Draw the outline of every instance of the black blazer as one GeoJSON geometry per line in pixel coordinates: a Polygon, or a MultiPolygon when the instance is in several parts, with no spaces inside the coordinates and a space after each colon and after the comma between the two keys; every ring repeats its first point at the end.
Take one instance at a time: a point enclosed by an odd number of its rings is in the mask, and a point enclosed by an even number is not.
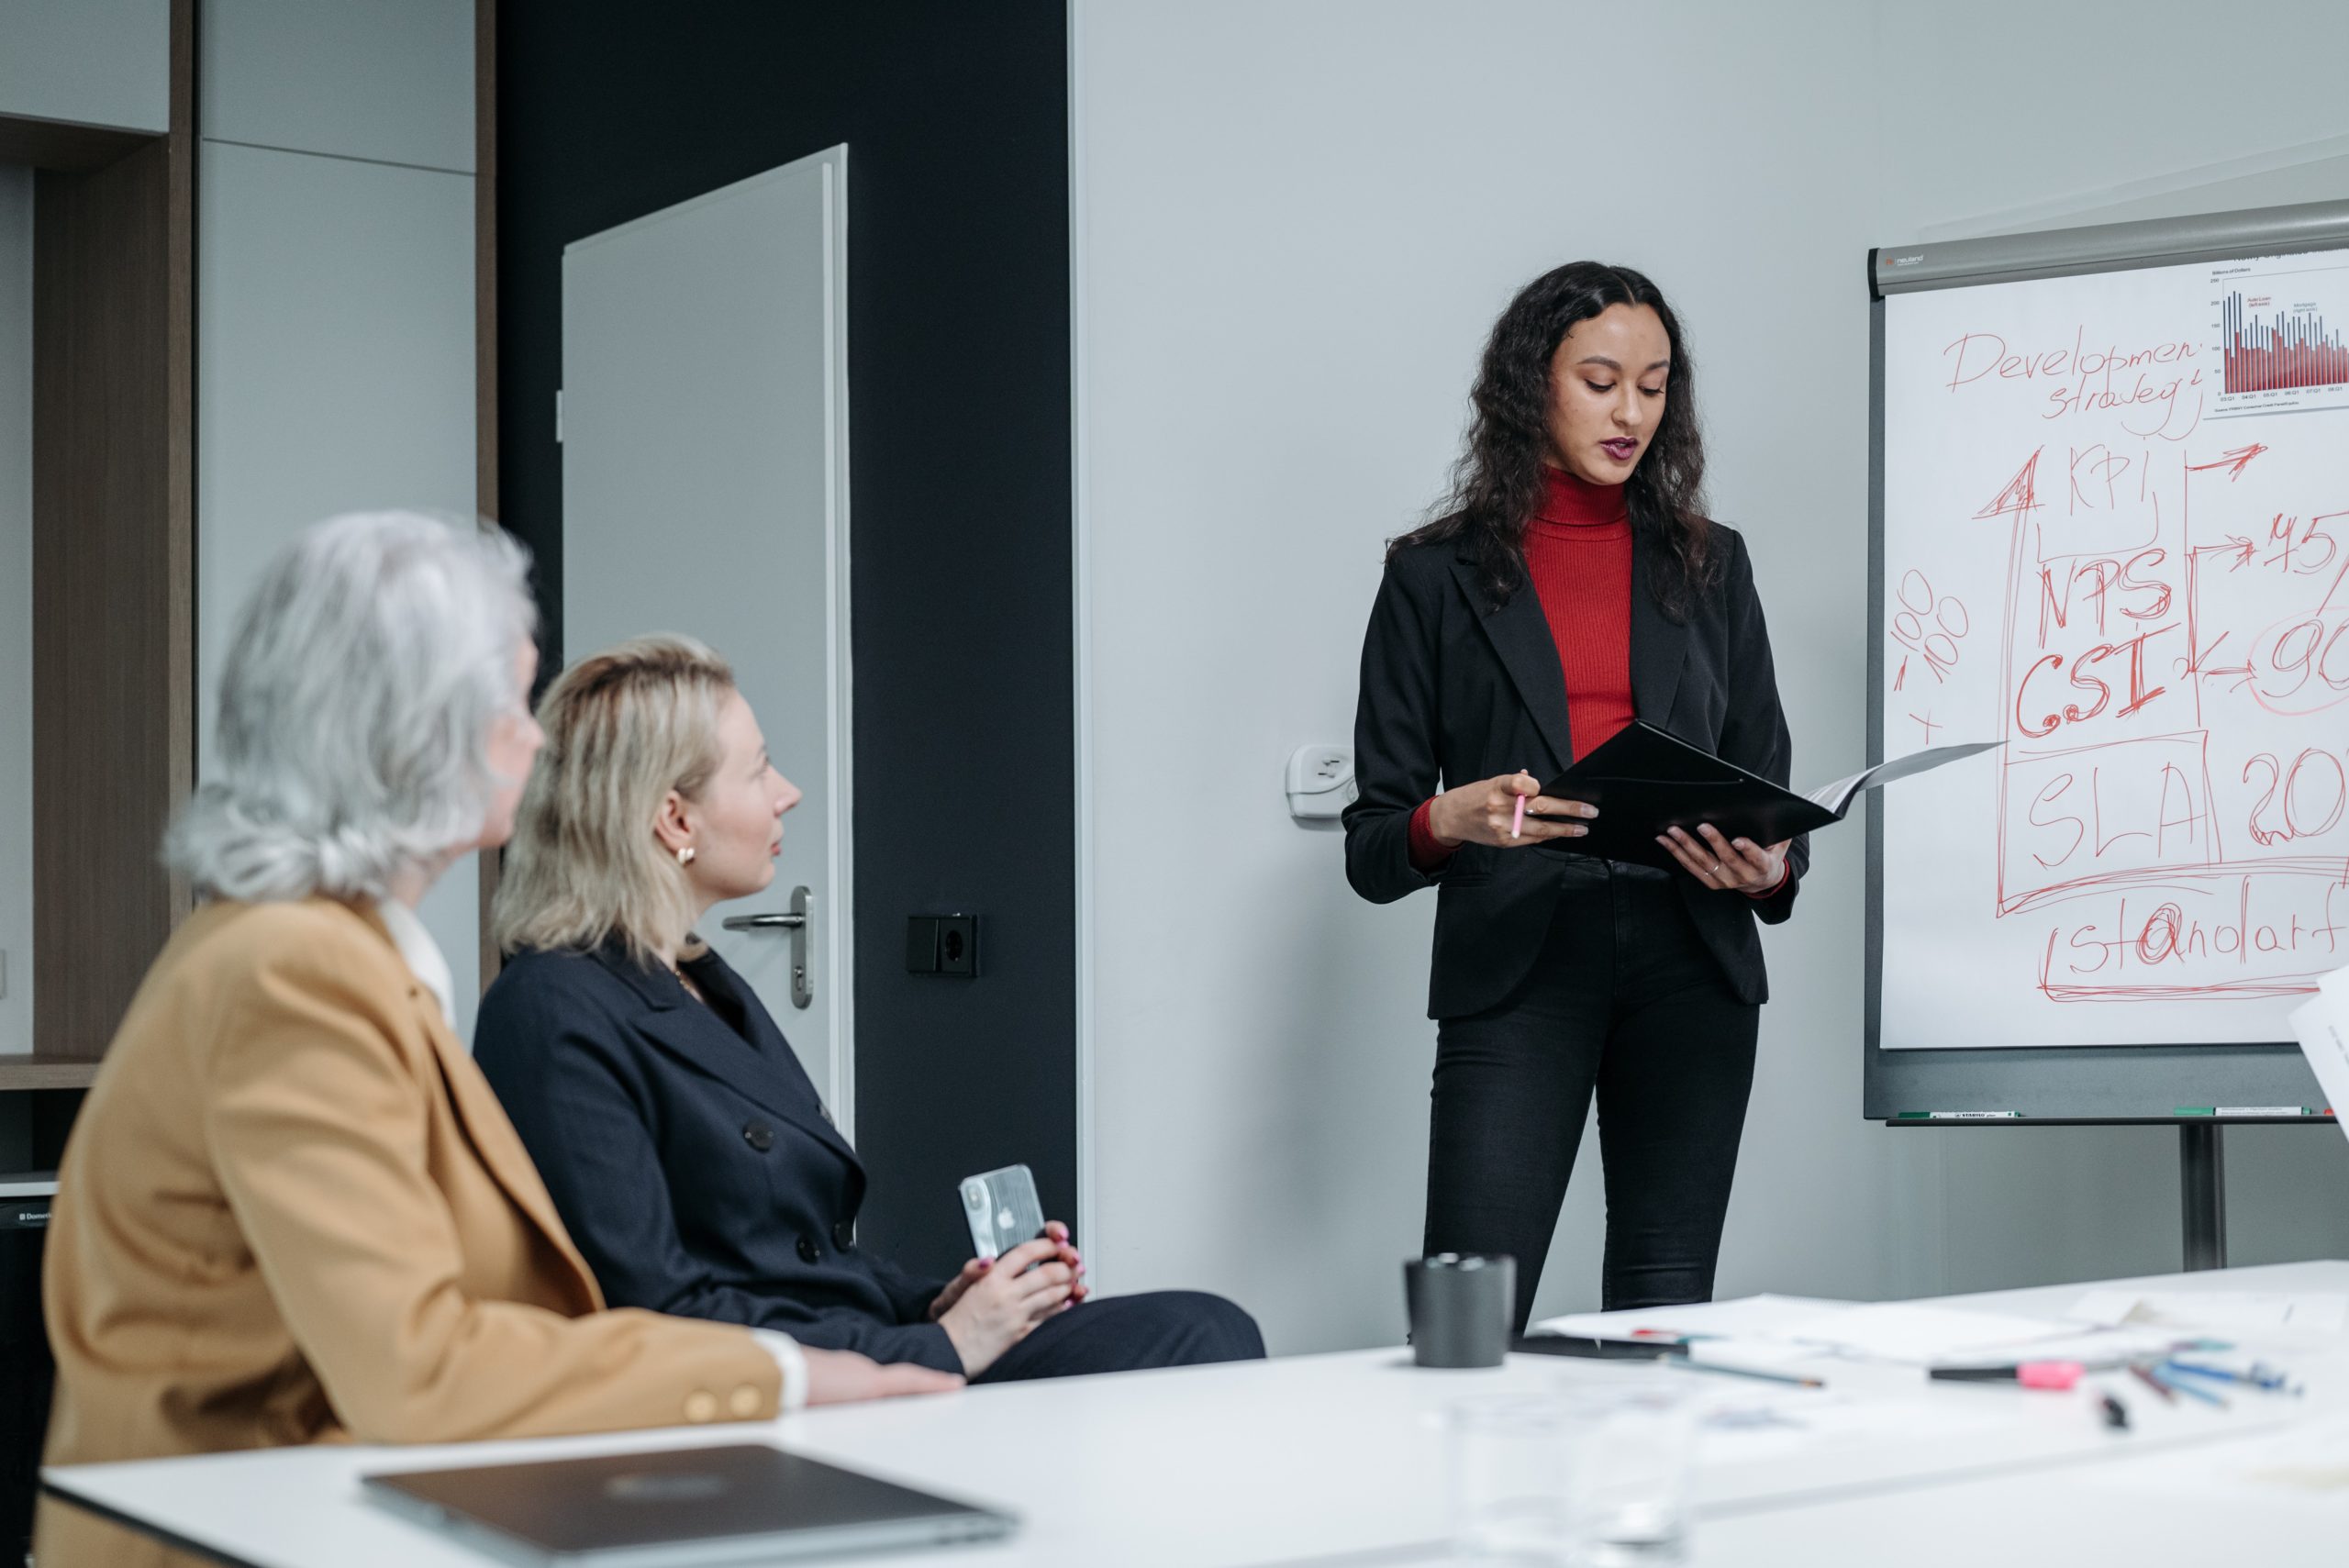
{"type": "Polygon", "coordinates": [[[925,1317],[944,1281],[916,1278],[856,1245],[853,1230],[867,1177],[774,1022],[749,985],[713,952],[683,966],[711,1004],[696,1001],[668,972],[638,967],[616,943],[594,953],[529,951],[509,960],[481,1002],[473,1049],[610,1304],[779,1329],[809,1347],[855,1350],[884,1362],[914,1362],[955,1373],[963,1369],[944,1330],[925,1317]]]}
{"type": "MultiPolygon", "coordinates": [[[[1344,811],[1348,881],[1364,899],[1384,904],[1431,884],[1439,887],[1430,985],[1429,1016],[1443,1019],[1495,1006],[1530,972],[1575,857],[1540,849],[1501,850],[1467,842],[1431,877],[1413,869],[1408,851],[1408,819],[1438,789],[1527,769],[1546,784],[1572,762],[1566,695],[1559,654],[1536,594],[1527,584],[1495,610],[1478,584],[1475,568],[1453,542],[1407,548],[1387,566],[1364,639],[1355,737],[1357,800],[1344,811]]],[[[1767,634],[1742,538],[1716,525],[1725,570],[1684,626],[1668,619],[1646,587],[1646,549],[1635,542],[1629,670],[1637,717],[1784,785],[1789,777],[1791,746],[1776,688],[1767,634]]],[[[1770,899],[1707,889],[1684,873],[1673,872],[1697,928],[1741,1000],[1760,1004],[1768,995],[1756,920],[1786,920],[1809,859],[1807,835],[1789,848],[1790,881],[1770,899]]]]}

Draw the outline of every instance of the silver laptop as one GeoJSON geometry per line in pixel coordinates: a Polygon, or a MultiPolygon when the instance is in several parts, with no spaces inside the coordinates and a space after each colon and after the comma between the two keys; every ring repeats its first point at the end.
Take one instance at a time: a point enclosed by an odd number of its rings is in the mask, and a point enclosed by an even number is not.
{"type": "Polygon", "coordinates": [[[362,1478],[372,1500],[508,1562],[561,1568],[690,1568],[879,1551],[903,1551],[1003,1539],[1018,1527],[1015,1516],[926,1494],[763,1444],[679,1448],[554,1461],[374,1474],[362,1478]]]}

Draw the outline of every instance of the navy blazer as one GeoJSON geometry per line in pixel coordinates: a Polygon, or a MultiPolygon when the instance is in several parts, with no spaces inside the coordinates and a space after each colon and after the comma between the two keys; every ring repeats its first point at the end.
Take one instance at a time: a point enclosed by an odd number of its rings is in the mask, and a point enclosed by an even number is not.
{"type": "MultiPolygon", "coordinates": [[[[1564,671],[1542,608],[1529,584],[1497,607],[1489,603],[1472,560],[1453,542],[1408,547],[1388,563],[1364,639],[1355,735],[1357,800],[1344,810],[1348,880],[1362,897],[1383,904],[1431,884],[1439,885],[1428,1011],[1436,1019],[1475,1013],[1500,1002],[1531,969],[1564,888],[1588,870],[1560,851],[1463,844],[1435,874],[1421,874],[1408,860],[1408,820],[1437,789],[1528,769],[1547,784],[1573,761],[1564,671]]],[[[1744,541],[1733,529],[1715,524],[1714,546],[1726,553],[1718,579],[1683,622],[1667,617],[1647,585],[1647,545],[1635,537],[1629,659],[1635,717],[1780,784],[1789,780],[1792,748],[1776,687],[1769,642],[1744,541]]],[[[1768,899],[1706,887],[1683,872],[1671,873],[1698,930],[1741,1001],[1765,1002],[1768,984],[1755,922],[1787,919],[1810,858],[1808,835],[1798,835],[1788,851],[1789,880],[1768,899]]]]}
{"type": "Polygon", "coordinates": [[[913,1362],[954,1373],[963,1368],[947,1335],[926,1313],[945,1281],[917,1279],[856,1244],[853,1227],[868,1183],[858,1155],[837,1129],[788,1043],[751,987],[713,951],[682,965],[710,1003],[696,1001],[669,972],[639,967],[617,943],[594,952],[527,951],[509,960],[480,1004],[473,1051],[611,1304],[777,1329],[809,1346],[857,1351],[884,1362],[913,1362]]]}

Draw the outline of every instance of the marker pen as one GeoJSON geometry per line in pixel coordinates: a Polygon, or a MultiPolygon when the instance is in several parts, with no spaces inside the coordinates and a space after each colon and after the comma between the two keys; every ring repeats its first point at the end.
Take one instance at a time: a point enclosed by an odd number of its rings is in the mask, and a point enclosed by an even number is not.
{"type": "Polygon", "coordinates": [[[2076,1385],[2087,1371],[2083,1364],[2075,1361],[2041,1361],[2001,1365],[1969,1367],[1935,1367],[1929,1370],[1929,1379],[1939,1381],[1992,1382],[2010,1381],[2030,1388],[2065,1391],[2076,1385]]]}
{"type": "Polygon", "coordinates": [[[1927,1111],[1897,1113],[1895,1120],[1980,1120],[2023,1119],[2023,1113],[2009,1110],[1966,1110],[1963,1111],[1927,1111]]]}

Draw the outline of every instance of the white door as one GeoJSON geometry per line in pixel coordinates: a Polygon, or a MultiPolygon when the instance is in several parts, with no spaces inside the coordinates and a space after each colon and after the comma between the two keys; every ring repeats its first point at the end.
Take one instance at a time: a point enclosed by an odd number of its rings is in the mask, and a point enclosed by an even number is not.
{"type": "Polygon", "coordinates": [[[843,145],[569,245],[563,260],[563,652],[569,660],[643,632],[676,631],[700,638],[730,661],[779,767],[806,795],[789,817],[775,883],[765,895],[713,909],[700,931],[751,983],[781,1025],[844,1131],[852,1126],[845,241],[846,149],[843,145]],[[805,907],[806,923],[726,929],[727,917],[783,917],[805,907]]]}

